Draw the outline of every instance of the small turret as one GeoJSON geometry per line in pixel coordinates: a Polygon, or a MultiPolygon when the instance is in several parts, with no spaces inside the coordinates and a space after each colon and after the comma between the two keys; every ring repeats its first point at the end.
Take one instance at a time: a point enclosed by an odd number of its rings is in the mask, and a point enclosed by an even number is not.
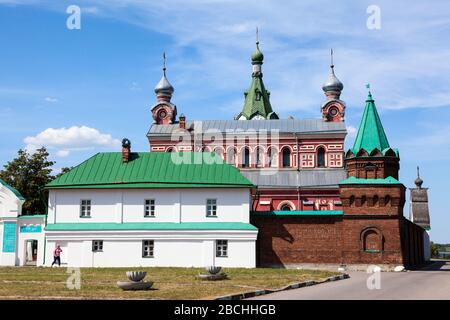
{"type": "Polygon", "coordinates": [[[174,123],[177,112],[176,106],[170,102],[174,91],[173,86],[169,82],[166,76],[166,56],[164,52],[163,57],[163,73],[162,77],[156,86],[154,90],[156,94],[157,100],[156,104],[152,108],[151,110],[154,124],[169,124],[174,123]]]}

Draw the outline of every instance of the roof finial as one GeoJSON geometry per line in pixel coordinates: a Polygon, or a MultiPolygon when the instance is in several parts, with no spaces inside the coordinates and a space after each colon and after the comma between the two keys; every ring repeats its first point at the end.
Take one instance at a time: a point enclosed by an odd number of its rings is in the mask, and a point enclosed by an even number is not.
{"type": "Polygon", "coordinates": [[[257,26],[256,28],[256,44],[258,47],[259,43],[259,31],[257,26]]]}
{"type": "Polygon", "coordinates": [[[330,61],[331,59],[330,63],[330,67],[333,68],[334,68],[333,57],[333,50],[331,47],[330,52],[330,61]]]}
{"type": "Polygon", "coordinates": [[[415,183],[418,188],[420,189],[423,183],[423,181],[420,177],[419,166],[417,166],[417,178],[415,179],[415,183]]]}
{"type": "Polygon", "coordinates": [[[166,75],[166,55],[164,51],[163,53],[163,73],[165,77],[166,75]]]}

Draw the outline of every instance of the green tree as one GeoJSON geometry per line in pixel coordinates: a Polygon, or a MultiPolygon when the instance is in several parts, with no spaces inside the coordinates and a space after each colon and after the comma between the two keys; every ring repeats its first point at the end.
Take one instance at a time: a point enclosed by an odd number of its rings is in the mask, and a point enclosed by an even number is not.
{"type": "Polygon", "coordinates": [[[435,243],[432,240],[430,243],[430,247],[431,257],[438,257],[439,255],[439,245],[435,243]]]}
{"type": "Polygon", "coordinates": [[[74,168],[72,167],[62,167],[60,171],[60,173],[59,173],[54,177],[55,179],[58,178],[64,174],[68,172],[74,168]]]}
{"type": "Polygon", "coordinates": [[[26,199],[22,209],[22,214],[31,214],[40,213],[42,214],[46,212],[47,194],[41,189],[55,177],[51,175],[52,170],[51,167],[56,163],[48,160],[49,154],[44,146],[32,154],[20,149],[16,158],[4,165],[4,169],[0,171],[0,178],[2,179],[20,192],[26,199]]]}

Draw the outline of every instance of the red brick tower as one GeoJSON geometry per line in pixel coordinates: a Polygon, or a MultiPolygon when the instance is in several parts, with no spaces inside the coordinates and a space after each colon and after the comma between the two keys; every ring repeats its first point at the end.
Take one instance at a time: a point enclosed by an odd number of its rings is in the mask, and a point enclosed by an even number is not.
{"type": "Polygon", "coordinates": [[[390,147],[370,91],[353,148],[348,151],[344,160],[348,178],[340,183],[339,188],[344,213],[343,220],[343,250],[342,255],[343,263],[404,264],[402,249],[401,232],[403,220],[403,209],[405,201],[405,187],[398,181],[399,161],[398,151],[390,147]]]}

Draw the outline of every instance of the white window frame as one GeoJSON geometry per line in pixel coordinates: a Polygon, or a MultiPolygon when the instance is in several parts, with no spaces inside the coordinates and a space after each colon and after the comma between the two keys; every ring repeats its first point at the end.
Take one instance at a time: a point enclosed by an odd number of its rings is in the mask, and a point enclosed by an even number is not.
{"type": "Polygon", "coordinates": [[[217,199],[207,199],[206,202],[206,217],[217,217],[217,199]]]}
{"type": "Polygon", "coordinates": [[[91,200],[89,199],[81,199],[80,202],[80,218],[90,218],[91,216],[91,205],[92,207],[91,200]]]}
{"type": "Polygon", "coordinates": [[[155,217],[155,203],[156,203],[155,199],[145,199],[144,202],[144,217],[155,217]]]}
{"type": "Polygon", "coordinates": [[[145,258],[154,258],[154,240],[142,240],[142,257],[145,258]]]}
{"type": "Polygon", "coordinates": [[[216,240],[216,257],[223,258],[229,257],[228,256],[228,240],[216,240]]]}
{"type": "Polygon", "coordinates": [[[92,240],[92,252],[103,252],[103,240],[92,240]]]}

